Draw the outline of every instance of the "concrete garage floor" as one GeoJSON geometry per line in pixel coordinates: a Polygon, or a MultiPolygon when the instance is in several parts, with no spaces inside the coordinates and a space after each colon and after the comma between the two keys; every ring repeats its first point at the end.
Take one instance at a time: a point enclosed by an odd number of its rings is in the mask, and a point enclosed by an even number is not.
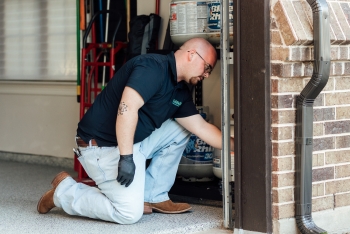
{"type": "Polygon", "coordinates": [[[233,233],[233,231],[222,228],[222,208],[218,206],[198,204],[192,204],[193,208],[191,212],[183,214],[171,215],[156,213],[149,215],[144,215],[138,223],[131,225],[122,225],[80,217],[67,215],[62,209],[55,208],[47,214],[43,215],[38,213],[36,209],[37,203],[43,193],[49,189],[52,178],[58,173],[63,170],[69,172],[73,177],[77,173],[71,169],[18,162],[4,160],[0,160],[0,233],[8,234],[17,233],[31,233],[35,234],[48,233],[56,233],[61,234],[76,233],[101,233],[136,234],[140,233],[155,234],[191,233],[202,234],[224,234],[233,233]]]}

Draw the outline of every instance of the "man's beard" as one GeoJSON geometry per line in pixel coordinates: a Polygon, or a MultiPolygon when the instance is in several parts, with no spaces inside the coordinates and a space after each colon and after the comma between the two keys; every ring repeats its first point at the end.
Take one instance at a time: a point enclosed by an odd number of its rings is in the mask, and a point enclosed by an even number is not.
{"type": "Polygon", "coordinates": [[[190,84],[195,86],[196,85],[200,82],[202,82],[198,80],[198,77],[191,77],[189,81],[190,84]]]}

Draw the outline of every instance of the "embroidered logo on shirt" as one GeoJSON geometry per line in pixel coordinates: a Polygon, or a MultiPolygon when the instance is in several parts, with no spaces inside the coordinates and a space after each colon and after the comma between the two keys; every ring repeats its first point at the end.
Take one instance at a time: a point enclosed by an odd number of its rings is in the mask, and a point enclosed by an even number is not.
{"type": "Polygon", "coordinates": [[[175,99],[173,99],[172,104],[178,107],[181,106],[182,102],[179,101],[175,99]]]}

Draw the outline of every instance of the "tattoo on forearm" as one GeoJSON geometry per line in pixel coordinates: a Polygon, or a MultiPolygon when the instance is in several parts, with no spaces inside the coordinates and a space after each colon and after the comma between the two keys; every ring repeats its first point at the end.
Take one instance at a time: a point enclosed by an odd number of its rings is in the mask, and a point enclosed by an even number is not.
{"type": "Polygon", "coordinates": [[[122,114],[127,111],[127,104],[126,106],[125,102],[121,102],[118,109],[118,116],[120,115],[124,115],[122,114]]]}

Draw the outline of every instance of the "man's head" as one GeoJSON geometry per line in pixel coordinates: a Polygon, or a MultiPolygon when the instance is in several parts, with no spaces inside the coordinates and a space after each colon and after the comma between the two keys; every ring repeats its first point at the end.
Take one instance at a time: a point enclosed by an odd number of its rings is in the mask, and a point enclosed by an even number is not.
{"type": "Polygon", "coordinates": [[[195,85],[199,82],[208,77],[215,65],[217,60],[217,56],[215,48],[206,40],[202,38],[192,38],[183,44],[180,48],[175,54],[178,77],[178,81],[184,80],[188,83],[195,85]]]}

